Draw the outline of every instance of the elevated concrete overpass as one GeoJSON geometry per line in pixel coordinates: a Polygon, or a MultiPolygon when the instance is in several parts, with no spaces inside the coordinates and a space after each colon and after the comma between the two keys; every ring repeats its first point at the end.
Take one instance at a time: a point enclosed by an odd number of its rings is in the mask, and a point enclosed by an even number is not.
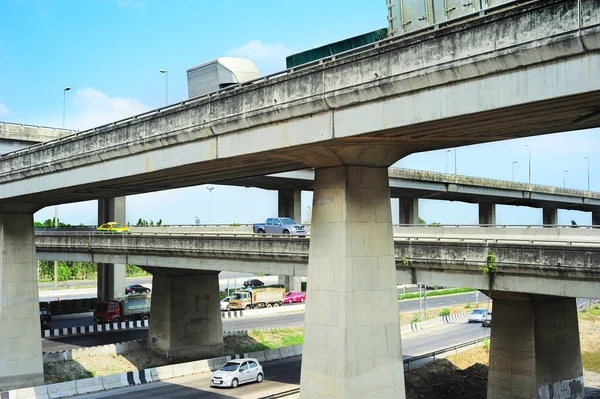
{"type": "MultiPolygon", "coordinates": [[[[600,298],[600,229],[540,228],[508,228],[504,229],[429,227],[398,227],[394,234],[396,277],[397,283],[406,283],[476,288],[482,290],[505,291],[574,297],[600,298]],[[498,270],[492,283],[480,268],[486,265],[488,252],[493,251],[498,270]]],[[[42,260],[53,260],[129,264],[145,267],[210,271],[228,271],[300,276],[308,276],[309,245],[310,239],[285,236],[266,236],[238,232],[171,233],[169,229],[153,228],[154,232],[118,235],[89,232],[36,232],[37,259],[42,260]]]]}
{"type": "MultiPolygon", "coordinates": [[[[114,197],[315,167],[312,236],[309,251],[308,288],[301,384],[302,398],[404,398],[401,339],[397,321],[394,244],[391,223],[388,167],[406,155],[417,152],[557,132],[600,127],[597,107],[600,97],[600,7],[597,0],[550,0],[510,3],[461,21],[381,41],[366,50],[337,60],[338,55],[301,71],[290,70],[225,90],[0,157],[0,245],[5,256],[1,262],[0,331],[0,390],[42,382],[33,212],[48,205],[114,197]]],[[[575,300],[513,292],[495,302],[488,397],[532,398],[537,397],[580,398],[583,385],[575,300]]],[[[204,322],[218,316],[218,308],[207,305],[218,299],[217,273],[194,271],[187,274],[155,274],[154,296],[163,306],[158,310],[159,320],[171,322],[158,323],[157,341],[149,345],[156,351],[184,356],[223,349],[221,325],[204,322]],[[180,303],[198,303],[182,315],[180,303]]]]}
{"type": "Polygon", "coordinates": [[[29,147],[37,143],[41,143],[57,139],[64,136],[71,135],[77,132],[76,130],[60,128],[41,126],[0,121],[0,153],[11,152],[20,149],[29,147]]]}

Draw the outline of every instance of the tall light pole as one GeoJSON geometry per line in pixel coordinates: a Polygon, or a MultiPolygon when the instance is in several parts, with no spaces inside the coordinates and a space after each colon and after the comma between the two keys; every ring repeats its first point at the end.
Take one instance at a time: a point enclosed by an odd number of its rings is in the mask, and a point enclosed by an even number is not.
{"type": "MultiPolygon", "coordinates": [[[[58,262],[56,259],[54,262],[54,290],[58,290],[58,262]]],[[[58,207],[59,206],[55,205],[55,209],[54,226],[56,228],[58,228],[58,207]]]]}
{"type": "Polygon", "coordinates": [[[528,170],[529,184],[531,184],[531,149],[530,145],[527,144],[525,145],[528,149],[528,170]]]}
{"type": "Polygon", "coordinates": [[[211,196],[212,192],[214,189],[214,187],[207,187],[207,189],[209,192],[209,213],[208,224],[211,224],[211,196]]]}
{"type": "Polygon", "coordinates": [[[454,148],[454,174],[457,175],[457,148],[454,148]]]}
{"type": "Polygon", "coordinates": [[[566,175],[568,172],[568,170],[564,170],[563,175],[563,188],[566,188],[566,175]]]}
{"type": "Polygon", "coordinates": [[[65,124],[66,106],[66,92],[70,90],[71,89],[70,87],[66,87],[63,91],[63,126],[61,127],[65,128],[65,124]]]}
{"type": "Polygon", "coordinates": [[[448,149],[445,154],[446,155],[445,172],[447,175],[448,171],[448,153],[452,152],[450,151],[452,150],[448,149]]]}
{"type": "Polygon", "coordinates": [[[512,181],[514,181],[514,169],[515,165],[517,162],[518,161],[513,161],[512,164],[512,181]]]}
{"type": "Polygon", "coordinates": [[[589,157],[585,157],[583,158],[587,160],[587,191],[590,191],[590,162],[589,157]]]}
{"type": "Polygon", "coordinates": [[[160,72],[165,74],[165,106],[169,105],[168,104],[168,71],[165,69],[161,69],[160,72]]]}

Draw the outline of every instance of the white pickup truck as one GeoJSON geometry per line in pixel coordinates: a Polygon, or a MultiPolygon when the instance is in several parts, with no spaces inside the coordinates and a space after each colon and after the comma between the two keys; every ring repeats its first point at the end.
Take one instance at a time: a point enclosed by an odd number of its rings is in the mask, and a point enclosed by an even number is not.
{"type": "Polygon", "coordinates": [[[293,219],[285,217],[280,217],[276,218],[268,218],[264,224],[253,224],[253,232],[256,234],[286,234],[300,236],[306,236],[307,232],[305,225],[296,223],[293,219]]]}

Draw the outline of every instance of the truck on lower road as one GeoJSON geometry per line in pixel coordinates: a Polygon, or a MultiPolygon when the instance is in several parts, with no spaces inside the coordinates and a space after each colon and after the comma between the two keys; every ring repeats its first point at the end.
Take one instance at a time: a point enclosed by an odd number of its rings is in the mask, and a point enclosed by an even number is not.
{"type": "Polygon", "coordinates": [[[277,218],[268,218],[264,224],[253,224],[253,232],[256,234],[284,234],[295,235],[303,237],[306,236],[307,232],[305,225],[297,223],[291,218],[283,217],[279,217],[277,218]]]}
{"type": "Polygon", "coordinates": [[[122,321],[143,320],[149,320],[151,307],[151,295],[132,295],[116,298],[106,301],[98,302],[94,314],[94,320],[98,323],[118,323],[122,321]]]}
{"type": "Polygon", "coordinates": [[[227,306],[227,310],[244,310],[256,308],[275,307],[283,305],[284,301],[285,290],[281,288],[259,288],[255,289],[250,288],[246,289],[235,290],[230,296],[229,305],[227,306]]]}

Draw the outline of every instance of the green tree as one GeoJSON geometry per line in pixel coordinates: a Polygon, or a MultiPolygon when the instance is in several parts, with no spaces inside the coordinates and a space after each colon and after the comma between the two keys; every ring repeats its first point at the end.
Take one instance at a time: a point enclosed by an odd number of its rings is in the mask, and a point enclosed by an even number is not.
{"type": "Polygon", "coordinates": [[[420,217],[418,218],[419,224],[425,225],[427,224],[425,220],[420,217]]]}

